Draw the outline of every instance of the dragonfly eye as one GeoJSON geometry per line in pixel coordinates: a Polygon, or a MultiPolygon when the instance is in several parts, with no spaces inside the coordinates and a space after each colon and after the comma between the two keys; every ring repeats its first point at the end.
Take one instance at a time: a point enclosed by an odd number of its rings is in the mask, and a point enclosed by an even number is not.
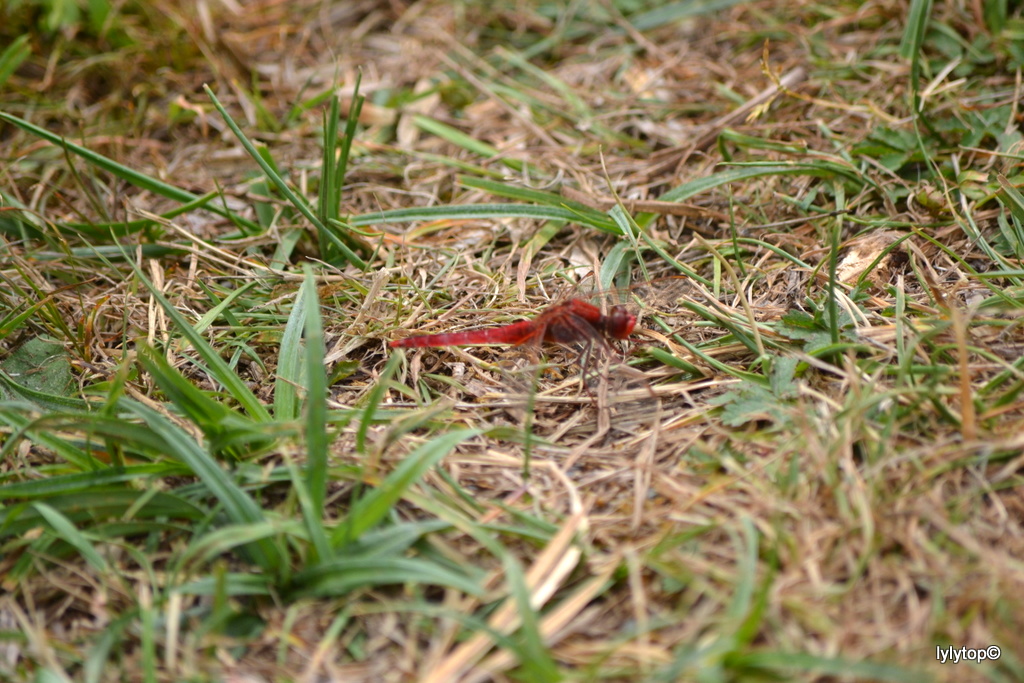
{"type": "Polygon", "coordinates": [[[626,339],[632,332],[636,324],[636,317],[629,312],[625,306],[618,305],[612,307],[608,313],[605,332],[611,337],[617,339],[626,339]]]}

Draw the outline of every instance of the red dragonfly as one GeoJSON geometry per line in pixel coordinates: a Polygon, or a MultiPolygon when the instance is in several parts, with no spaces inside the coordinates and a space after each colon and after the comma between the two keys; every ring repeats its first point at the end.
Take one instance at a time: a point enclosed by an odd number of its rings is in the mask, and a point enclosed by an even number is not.
{"type": "Polygon", "coordinates": [[[630,336],[638,319],[622,305],[612,306],[606,316],[599,308],[582,300],[574,298],[550,305],[533,319],[521,321],[504,326],[459,332],[416,336],[390,341],[389,347],[394,348],[455,346],[500,343],[513,345],[536,344],[542,342],[565,344],[580,342],[605,344],[608,338],[622,340],[630,336]]]}

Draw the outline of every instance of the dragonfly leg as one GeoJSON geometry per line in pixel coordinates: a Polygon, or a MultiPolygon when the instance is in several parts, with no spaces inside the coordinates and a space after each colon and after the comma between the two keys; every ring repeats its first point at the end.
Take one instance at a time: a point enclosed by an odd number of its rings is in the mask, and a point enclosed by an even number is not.
{"type": "Polygon", "coordinates": [[[613,357],[614,352],[605,340],[600,337],[591,337],[585,343],[579,357],[581,384],[588,395],[592,395],[590,388],[591,384],[601,380],[601,371],[598,361],[601,357],[609,358],[613,357]]]}

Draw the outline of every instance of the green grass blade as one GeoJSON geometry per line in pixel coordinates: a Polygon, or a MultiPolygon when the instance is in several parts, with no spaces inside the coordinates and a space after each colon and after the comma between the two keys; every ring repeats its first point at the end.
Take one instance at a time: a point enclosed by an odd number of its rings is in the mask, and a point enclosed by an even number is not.
{"type": "MultiPolygon", "coordinates": [[[[219,317],[230,315],[230,308],[234,301],[251,289],[259,284],[257,281],[252,281],[232,291],[229,295],[219,302],[200,318],[193,328],[197,334],[203,334],[219,317]]],[[[229,324],[236,324],[230,317],[228,319],[229,324]]]]}
{"type": "Polygon", "coordinates": [[[215,596],[219,590],[229,597],[241,596],[258,597],[268,597],[276,593],[268,580],[267,576],[249,573],[238,573],[230,572],[219,576],[207,576],[177,587],[173,590],[182,594],[200,596],[215,596]]]}
{"type": "Polygon", "coordinates": [[[0,498],[13,500],[28,499],[44,499],[59,495],[64,496],[78,492],[151,478],[184,476],[190,473],[189,469],[174,463],[159,463],[101,470],[92,472],[60,475],[51,474],[43,478],[0,485],[0,498]]]}
{"type": "Polygon", "coordinates": [[[578,216],[577,220],[586,224],[595,226],[600,225],[605,226],[610,232],[614,232],[614,223],[610,221],[607,214],[557,194],[482,178],[477,178],[466,176],[459,176],[459,183],[465,186],[483,190],[497,196],[513,199],[525,203],[557,207],[569,210],[578,216]]]}
{"type": "Polygon", "coordinates": [[[209,344],[203,336],[199,334],[152,283],[132,260],[128,260],[137,276],[151,293],[171,319],[175,326],[197,352],[206,364],[212,378],[221,384],[228,392],[247,412],[256,422],[269,422],[271,418],[266,408],[243,381],[209,344]]]}
{"type": "Polygon", "coordinates": [[[304,301],[305,357],[306,400],[305,404],[305,437],[307,454],[306,477],[310,502],[319,520],[322,513],[327,488],[329,439],[327,431],[327,389],[324,359],[324,334],[316,288],[316,281],[308,263],[305,267],[306,278],[300,290],[300,295],[304,301]]]}
{"type": "Polygon", "coordinates": [[[8,79],[31,54],[31,50],[28,45],[29,41],[29,35],[23,34],[14,39],[0,55],[0,89],[2,89],[8,79]]]}
{"type": "Polygon", "coordinates": [[[297,293],[282,335],[277,361],[274,384],[274,415],[280,421],[288,421],[298,419],[300,412],[298,394],[299,388],[305,386],[306,378],[302,361],[303,353],[303,328],[305,320],[305,308],[309,303],[304,284],[297,293]]]}
{"type": "Polygon", "coordinates": [[[580,213],[561,207],[511,204],[480,204],[461,206],[450,205],[381,211],[354,216],[350,220],[350,224],[355,227],[367,226],[382,223],[402,223],[418,221],[457,220],[477,220],[483,218],[509,218],[513,217],[549,220],[559,220],[580,223],[611,234],[619,235],[620,231],[613,221],[603,214],[599,218],[589,213],[580,213]]]}
{"type": "MultiPolygon", "coordinates": [[[[417,114],[413,119],[416,125],[425,132],[437,136],[470,152],[479,156],[490,159],[499,155],[499,150],[487,143],[477,140],[453,127],[423,115],[417,114]]],[[[516,159],[502,158],[499,163],[517,172],[521,172],[527,164],[516,159]]]]}
{"type": "Polygon", "coordinates": [[[355,137],[359,119],[365,98],[359,92],[363,75],[360,69],[357,73],[351,102],[347,116],[344,136],[333,173],[338,189],[335,199],[333,218],[338,219],[340,210],[341,192],[347,171],[348,163],[351,154],[351,150],[355,137]]]}
{"type": "Polygon", "coordinates": [[[391,473],[379,487],[371,491],[357,501],[345,521],[335,529],[331,539],[333,547],[338,548],[355,541],[385,518],[407,489],[462,441],[478,436],[481,432],[477,429],[466,429],[449,432],[423,444],[403,460],[399,466],[391,473]]]}
{"type": "Polygon", "coordinates": [[[753,652],[738,655],[735,664],[752,670],[778,672],[772,676],[758,676],[759,679],[778,679],[779,675],[792,676],[783,680],[819,680],[832,678],[871,681],[885,681],[893,683],[922,683],[935,680],[924,672],[885,663],[868,661],[854,661],[838,657],[832,658],[801,652],[753,652]]]}
{"type": "MultiPolygon", "coordinates": [[[[253,160],[260,166],[266,176],[289,202],[298,211],[323,235],[334,235],[328,226],[316,216],[306,201],[295,194],[276,170],[272,167],[235,122],[208,86],[204,85],[205,91],[232,131],[253,160]]],[[[365,247],[355,235],[343,234],[333,236],[337,239],[333,241],[348,262],[361,269],[366,269],[366,263],[345,243],[350,241],[365,247]]]]}
{"type": "Polygon", "coordinates": [[[503,566],[511,598],[515,601],[520,622],[516,639],[519,661],[528,681],[553,682],[563,680],[540,632],[539,615],[531,603],[531,593],[519,562],[510,554],[506,553],[503,558],[503,566]]]}
{"type": "Polygon", "coordinates": [[[462,573],[425,559],[396,557],[384,558],[359,558],[337,557],[297,574],[294,578],[295,591],[292,597],[336,597],[343,596],[359,588],[400,584],[445,586],[461,591],[466,594],[481,597],[486,593],[479,582],[462,573]]]}
{"type": "Polygon", "coordinates": [[[667,192],[658,199],[662,201],[682,202],[716,187],[744,180],[765,176],[793,175],[826,178],[843,177],[858,183],[867,185],[876,189],[874,181],[860,173],[854,168],[837,161],[823,160],[816,160],[812,162],[765,163],[761,162],[739,163],[731,163],[732,168],[682,184],[667,192]]]}
{"type": "MultiPolygon", "coordinates": [[[[163,492],[124,490],[98,488],[89,490],[51,495],[44,503],[57,510],[72,523],[88,524],[107,519],[123,519],[130,511],[135,519],[173,519],[197,522],[210,516],[210,512],[178,496],[163,492]]],[[[43,523],[44,519],[37,509],[26,503],[17,503],[0,509],[0,538],[19,537],[43,523]]]]}
{"type": "Polygon", "coordinates": [[[218,452],[225,449],[230,445],[248,444],[252,446],[269,443],[269,438],[259,423],[215,400],[199,389],[178,371],[167,363],[166,359],[146,346],[139,349],[139,360],[148,372],[152,375],[157,386],[191,422],[202,430],[212,451],[218,452]]]}
{"type": "MultiPolygon", "coordinates": [[[[292,486],[300,506],[304,528],[308,539],[312,544],[316,552],[314,561],[318,562],[331,559],[334,554],[325,527],[323,504],[316,506],[310,496],[312,485],[308,477],[304,477],[301,470],[289,459],[286,464],[292,481],[292,486]]],[[[309,464],[306,471],[310,469],[309,464]]]]}
{"type": "Polygon", "coordinates": [[[355,449],[357,453],[361,454],[365,453],[366,436],[373,421],[374,416],[378,410],[389,381],[396,371],[402,360],[402,353],[393,353],[381,372],[377,382],[367,397],[365,406],[362,411],[359,426],[357,430],[355,449]]]}
{"type": "Polygon", "coordinates": [[[340,115],[340,104],[339,99],[335,93],[331,98],[329,109],[323,116],[323,126],[324,130],[322,143],[321,174],[317,208],[317,216],[325,223],[330,219],[338,219],[340,194],[338,190],[341,180],[335,176],[338,145],[338,139],[337,128],[340,115]]]}
{"type": "Polygon", "coordinates": [[[682,0],[661,5],[655,3],[653,9],[640,12],[629,16],[630,23],[637,31],[648,31],[668,24],[682,21],[693,17],[704,16],[727,9],[740,3],[744,0],[706,0],[695,2],[691,0],[682,0]]]}
{"type": "MultiPolygon", "coordinates": [[[[149,428],[167,444],[167,455],[185,464],[196,474],[211,493],[223,506],[229,518],[237,524],[254,524],[264,521],[262,510],[231,478],[210,455],[203,451],[193,438],[183,430],[152,409],[134,401],[122,400],[122,407],[143,420],[149,428]]],[[[274,544],[264,540],[247,547],[254,561],[267,571],[276,571],[282,567],[283,560],[274,544]]]]}
{"type": "Polygon", "coordinates": [[[916,61],[919,57],[926,33],[931,12],[932,0],[911,0],[903,35],[899,47],[899,55],[904,59],[916,61]]]}
{"type": "Polygon", "coordinates": [[[291,538],[305,541],[302,524],[296,520],[276,520],[247,524],[229,524],[195,537],[175,558],[182,571],[191,571],[191,568],[200,567],[227,555],[246,545],[275,538],[280,535],[285,535],[291,538]]]}
{"type": "Polygon", "coordinates": [[[91,543],[75,526],[69,519],[52,507],[42,502],[37,502],[32,505],[40,515],[49,525],[56,536],[75,548],[84,559],[97,570],[104,574],[108,569],[107,562],[96,550],[91,543]]]}

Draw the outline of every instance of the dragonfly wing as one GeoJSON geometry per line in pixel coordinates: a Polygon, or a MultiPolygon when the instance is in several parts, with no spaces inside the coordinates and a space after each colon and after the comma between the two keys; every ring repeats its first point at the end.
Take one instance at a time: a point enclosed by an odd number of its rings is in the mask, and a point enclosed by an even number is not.
{"type": "Polygon", "coordinates": [[[602,329],[587,318],[573,312],[566,312],[556,319],[549,321],[545,329],[544,340],[552,343],[567,344],[582,342],[592,343],[596,340],[603,341],[602,329]]]}

